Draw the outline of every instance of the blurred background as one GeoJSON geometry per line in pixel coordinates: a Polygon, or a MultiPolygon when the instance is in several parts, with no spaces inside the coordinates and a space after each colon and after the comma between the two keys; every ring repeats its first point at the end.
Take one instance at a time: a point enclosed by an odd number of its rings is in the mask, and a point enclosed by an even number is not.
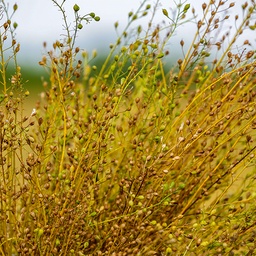
{"type": "MultiPolygon", "coordinates": [[[[21,45],[20,59],[24,64],[28,64],[28,62],[36,64],[35,59],[39,60],[41,57],[43,48],[42,46],[44,41],[50,44],[57,39],[61,38],[61,34],[65,32],[62,27],[62,16],[58,9],[51,0],[38,0],[34,1],[28,0],[17,1],[17,3],[19,8],[13,19],[18,23],[17,38],[21,45]]],[[[73,25],[74,16],[73,9],[73,5],[77,3],[80,7],[80,14],[85,14],[93,12],[102,19],[99,22],[91,21],[90,24],[83,24],[84,26],[78,35],[77,43],[80,47],[89,51],[96,49],[107,54],[108,47],[110,43],[114,42],[117,36],[114,28],[114,24],[117,20],[119,22],[119,26],[118,30],[121,31],[125,26],[127,24],[129,11],[136,11],[142,1],[136,0],[96,0],[92,1],[80,0],[66,0],[65,5],[65,10],[69,21],[72,27],[73,25]]],[[[163,19],[167,20],[163,15],[161,9],[165,8],[169,10],[175,7],[174,2],[169,0],[161,0],[159,6],[155,22],[160,23],[163,19]]],[[[140,19],[140,24],[146,28],[148,22],[150,18],[150,12],[148,16],[141,20],[140,19]]],[[[194,1],[198,8],[204,1],[198,0],[194,1]]],[[[146,1],[153,6],[157,1],[153,0],[146,1]]],[[[184,33],[182,37],[189,37],[189,33],[184,33]]],[[[58,4],[62,2],[62,0],[58,0],[58,4]]]]}
{"type": "MultiPolygon", "coordinates": [[[[5,0],[9,5],[10,10],[15,3],[18,3],[18,9],[12,20],[17,22],[18,26],[16,32],[16,37],[21,46],[21,49],[18,56],[18,60],[29,83],[38,86],[41,82],[41,75],[45,74],[44,69],[37,64],[44,53],[43,42],[47,42],[49,50],[53,42],[62,38],[62,34],[65,33],[62,26],[63,22],[61,13],[51,0],[5,0]]],[[[91,1],[85,0],[66,0],[64,5],[67,17],[72,28],[74,18],[73,5],[77,3],[80,7],[80,15],[93,12],[102,19],[99,22],[91,21],[90,24],[83,24],[83,29],[78,33],[77,44],[80,48],[90,53],[93,49],[97,50],[99,56],[107,55],[110,43],[114,43],[117,37],[117,33],[114,28],[114,24],[117,20],[119,24],[118,31],[122,32],[122,29],[127,25],[129,11],[136,11],[142,2],[139,0],[95,0],[91,1]]],[[[175,62],[182,54],[181,48],[179,43],[182,38],[186,42],[184,47],[189,46],[194,34],[196,28],[196,24],[192,22],[178,28],[177,33],[171,40],[167,47],[171,54],[164,60],[169,63],[175,62]]],[[[155,25],[161,23],[164,19],[167,26],[170,22],[162,13],[163,8],[167,9],[170,14],[175,8],[175,0],[160,0],[156,17],[154,21],[155,25]]],[[[194,1],[189,0],[184,2],[189,3],[196,9],[196,13],[201,17],[202,11],[201,7],[203,3],[209,1],[199,0],[194,1]]],[[[240,11],[243,1],[226,0],[226,7],[232,2],[236,2],[236,7],[231,9],[233,14],[240,11]]],[[[151,15],[149,11],[149,15],[144,18],[139,20],[134,26],[139,24],[146,29],[151,15]]],[[[233,31],[231,26],[234,26],[234,19],[230,19],[229,25],[222,29],[233,31]]],[[[155,5],[156,0],[148,0],[147,4],[155,5]]],[[[56,1],[61,4],[63,0],[56,1]]],[[[181,1],[176,0],[176,4],[181,1]]],[[[187,15],[191,14],[191,10],[187,15]]]]}

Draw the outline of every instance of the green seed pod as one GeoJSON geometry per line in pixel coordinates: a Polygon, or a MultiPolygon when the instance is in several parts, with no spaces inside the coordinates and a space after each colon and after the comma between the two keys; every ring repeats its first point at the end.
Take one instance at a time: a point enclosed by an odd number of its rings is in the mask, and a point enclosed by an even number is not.
{"type": "Polygon", "coordinates": [[[97,56],[97,52],[98,51],[94,50],[92,52],[92,58],[95,58],[97,56]]]}
{"type": "Polygon", "coordinates": [[[41,237],[43,235],[44,231],[43,229],[39,229],[38,232],[38,237],[41,237]]]}
{"type": "Polygon", "coordinates": [[[78,29],[82,29],[83,27],[83,26],[80,22],[77,26],[78,29]]]}
{"type": "Polygon", "coordinates": [[[162,13],[167,17],[168,17],[168,11],[166,9],[162,9],[162,13]]]}
{"type": "Polygon", "coordinates": [[[186,185],[184,183],[180,183],[179,186],[180,189],[184,189],[186,185]]]}
{"type": "Polygon", "coordinates": [[[58,246],[60,245],[60,240],[57,238],[55,242],[55,245],[58,246]]]}
{"type": "Polygon", "coordinates": [[[154,139],[156,143],[159,143],[161,141],[161,137],[160,136],[156,136],[154,139]]]}
{"type": "Polygon", "coordinates": [[[152,226],[153,225],[156,225],[158,223],[156,222],[158,221],[154,220],[150,222],[152,226]]]}
{"type": "Polygon", "coordinates": [[[131,206],[131,208],[134,204],[133,200],[130,200],[129,202],[129,206],[131,206]]]}
{"type": "Polygon", "coordinates": [[[159,58],[163,58],[164,57],[164,53],[161,53],[157,55],[158,60],[159,58]]]}
{"type": "Polygon", "coordinates": [[[82,57],[85,58],[89,57],[88,56],[88,52],[87,51],[83,51],[82,53],[82,57]]]}
{"type": "Polygon", "coordinates": [[[190,8],[190,4],[186,4],[184,7],[183,12],[186,13],[190,8]]]}
{"type": "Polygon", "coordinates": [[[129,12],[128,15],[128,17],[131,17],[133,14],[133,12],[129,12]]]}
{"type": "Polygon", "coordinates": [[[123,53],[127,51],[127,49],[124,45],[121,49],[122,54],[123,53]]]}
{"type": "Polygon", "coordinates": [[[164,131],[165,129],[165,125],[161,125],[160,127],[160,131],[164,131]]]}
{"type": "Polygon", "coordinates": [[[13,24],[13,28],[15,29],[19,26],[18,25],[15,21],[13,24]]]}
{"type": "Polygon", "coordinates": [[[18,5],[15,3],[13,6],[13,10],[16,11],[18,9],[18,5]]]}
{"type": "Polygon", "coordinates": [[[154,49],[157,49],[157,44],[150,44],[150,47],[154,49]]]}
{"type": "Polygon", "coordinates": [[[98,16],[97,16],[93,19],[98,22],[99,20],[100,22],[100,17],[98,16]]]}
{"type": "Polygon", "coordinates": [[[134,16],[133,14],[132,20],[136,20],[138,18],[136,14],[134,16]]]}
{"type": "Polygon", "coordinates": [[[80,7],[76,4],[73,6],[73,10],[76,12],[78,12],[80,9],[80,7]]]}
{"type": "Polygon", "coordinates": [[[72,182],[68,179],[66,179],[65,182],[66,185],[68,185],[72,182]]]}
{"type": "Polygon", "coordinates": [[[205,247],[209,245],[209,242],[207,241],[205,241],[201,243],[201,246],[205,247]]]}
{"type": "Polygon", "coordinates": [[[166,255],[170,255],[173,251],[170,247],[167,247],[166,250],[166,255]]]}

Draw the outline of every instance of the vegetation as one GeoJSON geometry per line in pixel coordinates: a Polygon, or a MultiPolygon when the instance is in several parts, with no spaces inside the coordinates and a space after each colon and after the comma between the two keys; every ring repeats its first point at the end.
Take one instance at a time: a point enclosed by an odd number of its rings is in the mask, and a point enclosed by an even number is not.
{"type": "MultiPolygon", "coordinates": [[[[189,3],[178,2],[175,10],[160,9],[159,1],[152,7],[147,0],[142,2],[137,11],[129,13],[127,26],[110,48],[109,54],[102,66],[92,66],[89,61],[96,57],[97,53],[82,52],[75,43],[76,35],[86,22],[99,21],[99,17],[93,13],[83,16],[78,5],[74,5],[74,27],[70,26],[64,9],[65,1],[51,0],[63,14],[66,36],[55,42],[50,50],[44,45],[47,53],[39,63],[49,74],[49,80],[43,82],[41,98],[29,116],[24,115],[23,106],[30,94],[24,87],[22,72],[16,58],[20,47],[15,38],[16,23],[12,19],[19,5],[11,7],[2,0],[1,5],[0,64],[1,78],[0,133],[0,255],[253,255],[256,251],[256,194],[255,190],[256,102],[255,52],[252,43],[248,38],[239,46],[239,37],[243,32],[255,30],[255,1],[242,3],[242,16],[231,13],[234,3],[212,0],[207,4],[202,4],[202,16],[197,16],[195,11],[189,3]],[[188,22],[194,23],[196,28],[192,44],[180,40],[180,47],[185,54],[170,71],[165,72],[164,63],[169,57],[168,44],[178,29],[188,22]],[[151,14],[147,29],[137,24],[139,19],[151,14]],[[154,16],[162,11],[164,23],[155,24],[154,16]],[[10,79],[5,72],[13,62],[15,71],[10,79]],[[234,25],[234,34],[224,25],[230,20],[234,25]],[[12,54],[7,58],[6,51],[12,54]]],[[[118,22],[113,25],[118,31],[118,22]]]]}

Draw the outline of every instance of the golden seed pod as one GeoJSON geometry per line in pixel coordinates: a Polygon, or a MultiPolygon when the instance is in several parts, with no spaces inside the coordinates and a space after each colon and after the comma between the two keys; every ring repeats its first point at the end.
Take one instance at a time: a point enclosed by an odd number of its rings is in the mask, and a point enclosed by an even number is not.
{"type": "Polygon", "coordinates": [[[10,25],[6,22],[5,21],[4,26],[3,24],[5,31],[9,26],[10,25]]]}

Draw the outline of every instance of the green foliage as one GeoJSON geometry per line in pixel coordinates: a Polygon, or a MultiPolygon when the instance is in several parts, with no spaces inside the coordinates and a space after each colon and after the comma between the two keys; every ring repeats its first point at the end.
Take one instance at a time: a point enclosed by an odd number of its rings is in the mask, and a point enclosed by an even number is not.
{"type": "MultiPolygon", "coordinates": [[[[75,26],[71,30],[64,9],[65,0],[60,4],[52,0],[62,13],[66,35],[61,40],[57,40],[39,63],[49,74],[49,80],[43,82],[43,93],[29,116],[24,116],[23,105],[30,93],[24,89],[20,66],[15,62],[19,47],[14,38],[12,22],[8,15],[8,9],[2,0],[1,53],[10,48],[13,52],[12,58],[16,64],[15,74],[8,80],[6,71],[9,60],[1,56],[0,126],[0,193],[1,199],[0,210],[0,255],[253,255],[255,251],[255,203],[256,199],[255,188],[256,109],[255,104],[255,53],[249,40],[244,41],[242,52],[235,42],[244,30],[253,26],[254,3],[241,6],[245,14],[232,39],[226,34],[219,38],[219,28],[230,16],[220,16],[234,6],[223,1],[202,5],[203,14],[201,18],[195,15],[195,11],[188,3],[176,3],[176,11],[163,9],[163,18],[169,22],[167,26],[153,25],[154,16],[159,10],[159,0],[154,7],[143,1],[136,12],[129,12],[127,26],[119,35],[115,43],[110,46],[109,55],[101,66],[91,65],[91,60],[97,57],[97,53],[81,52],[79,47],[75,46],[75,40],[83,21],[100,20],[94,13],[83,16],[79,14],[81,10],[77,4],[73,6],[75,26]],[[180,25],[191,20],[185,16],[191,12],[196,25],[196,31],[192,43],[185,52],[184,48],[185,42],[181,39],[180,46],[185,55],[172,70],[164,72],[164,61],[170,56],[166,46],[180,25]],[[149,13],[153,14],[148,28],[132,27],[136,21],[149,13]],[[6,35],[12,38],[11,46],[4,46],[6,35]],[[216,60],[210,57],[217,51],[216,60]]],[[[118,21],[113,27],[118,30],[118,21]]],[[[19,7],[14,4],[13,12],[19,7]]]]}

